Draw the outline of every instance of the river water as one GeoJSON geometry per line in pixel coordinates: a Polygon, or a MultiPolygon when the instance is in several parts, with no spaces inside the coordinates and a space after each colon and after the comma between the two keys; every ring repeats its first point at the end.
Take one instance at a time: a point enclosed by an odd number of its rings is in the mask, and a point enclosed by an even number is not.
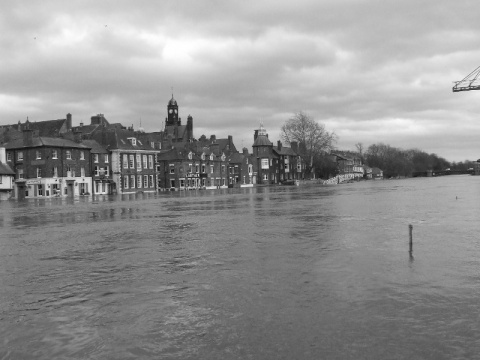
{"type": "Polygon", "coordinates": [[[362,182],[332,186],[268,187],[96,198],[31,200],[24,202],[4,201],[0,205],[0,359],[437,359],[471,359],[480,357],[480,177],[468,176],[362,182]],[[408,252],[409,224],[413,224],[413,257],[408,252]]]}

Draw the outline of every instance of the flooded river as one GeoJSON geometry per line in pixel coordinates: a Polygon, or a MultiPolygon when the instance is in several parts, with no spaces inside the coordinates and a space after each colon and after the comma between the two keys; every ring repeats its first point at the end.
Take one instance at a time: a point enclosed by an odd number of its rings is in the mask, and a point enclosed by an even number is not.
{"type": "Polygon", "coordinates": [[[268,187],[99,198],[30,200],[23,202],[7,201],[0,204],[0,359],[370,359],[471,359],[480,357],[480,177],[466,176],[364,182],[331,186],[268,187]],[[413,258],[408,253],[408,224],[413,224],[413,258]]]}

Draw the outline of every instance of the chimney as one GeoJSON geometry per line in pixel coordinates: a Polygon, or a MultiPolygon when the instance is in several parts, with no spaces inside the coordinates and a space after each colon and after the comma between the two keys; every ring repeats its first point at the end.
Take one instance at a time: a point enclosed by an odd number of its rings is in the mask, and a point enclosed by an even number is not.
{"type": "Polygon", "coordinates": [[[5,147],[0,147],[0,163],[6,164],[6,151],[5,147]]]}
{"type": "MultiPolygon", "coordinates": [[[[188,140],[194,139],[193,138],[193,117],[190,115],[188,115],[187,120],[187,136],[188,140]]],[[[178,120],[181,121],[181,119],[178,120]]]]}
{"type": "Polygon", "coordinates": [[[295,141],[293,141],[289,144],[291,145],[291,149],[296,153],[298,154],[298,143],[295,141]]]}
{"type": "Polygon", "coordinates": [[[23,138],[24,146],[28,146],[32,145],[33,141],[33,130],[28,129],[24,129],[26,130],[23,130],[23,138]]]}
{"type": "Polygon", "coordinates": [[[215,143],[216,139],[216,135],[211,135],[210,138],[211,143],[215,143]]]}
{"type": "Polygon", "coordinates": [[[66,123],[67,131],[71,130],[72,126],[72,117],[71,113],[68,113],[66,116],[66,123]]]}
{"type": "Polygon", "coordinates": [[[282,149],[282,144],[280,140],[278,140],[277,143],[277,147],[279,151],[282,149]]]}
{"type": "Polygon", "coordinates": [[[243,155],[249,156],[247,155],[249,155],[248,150],[245,146],[243,149],[243,155]]]}

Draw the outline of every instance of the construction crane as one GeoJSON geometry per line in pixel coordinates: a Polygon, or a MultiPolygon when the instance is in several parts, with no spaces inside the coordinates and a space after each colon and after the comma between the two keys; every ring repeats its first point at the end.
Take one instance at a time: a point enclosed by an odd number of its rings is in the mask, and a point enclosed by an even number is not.
{"type": "Polygon", "coordinates": [[[452,87],[453,92],[467,91],[474,90],[480,90],[480,79],[478,79],[478,78],[480,74],[480,66],[479,66],[462,80],[461,81],[457,81],[453,82],[456,84],[452,87]]]}

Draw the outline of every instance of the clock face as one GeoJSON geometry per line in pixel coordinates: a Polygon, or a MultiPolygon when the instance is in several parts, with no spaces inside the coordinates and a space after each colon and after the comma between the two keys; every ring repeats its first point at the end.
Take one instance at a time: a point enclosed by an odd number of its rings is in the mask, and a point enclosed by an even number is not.
{"type": "Polygon", "coordinates": [[[170,115],[173,111],[172,109],[169,109],[169,110],[170,115]]]}

